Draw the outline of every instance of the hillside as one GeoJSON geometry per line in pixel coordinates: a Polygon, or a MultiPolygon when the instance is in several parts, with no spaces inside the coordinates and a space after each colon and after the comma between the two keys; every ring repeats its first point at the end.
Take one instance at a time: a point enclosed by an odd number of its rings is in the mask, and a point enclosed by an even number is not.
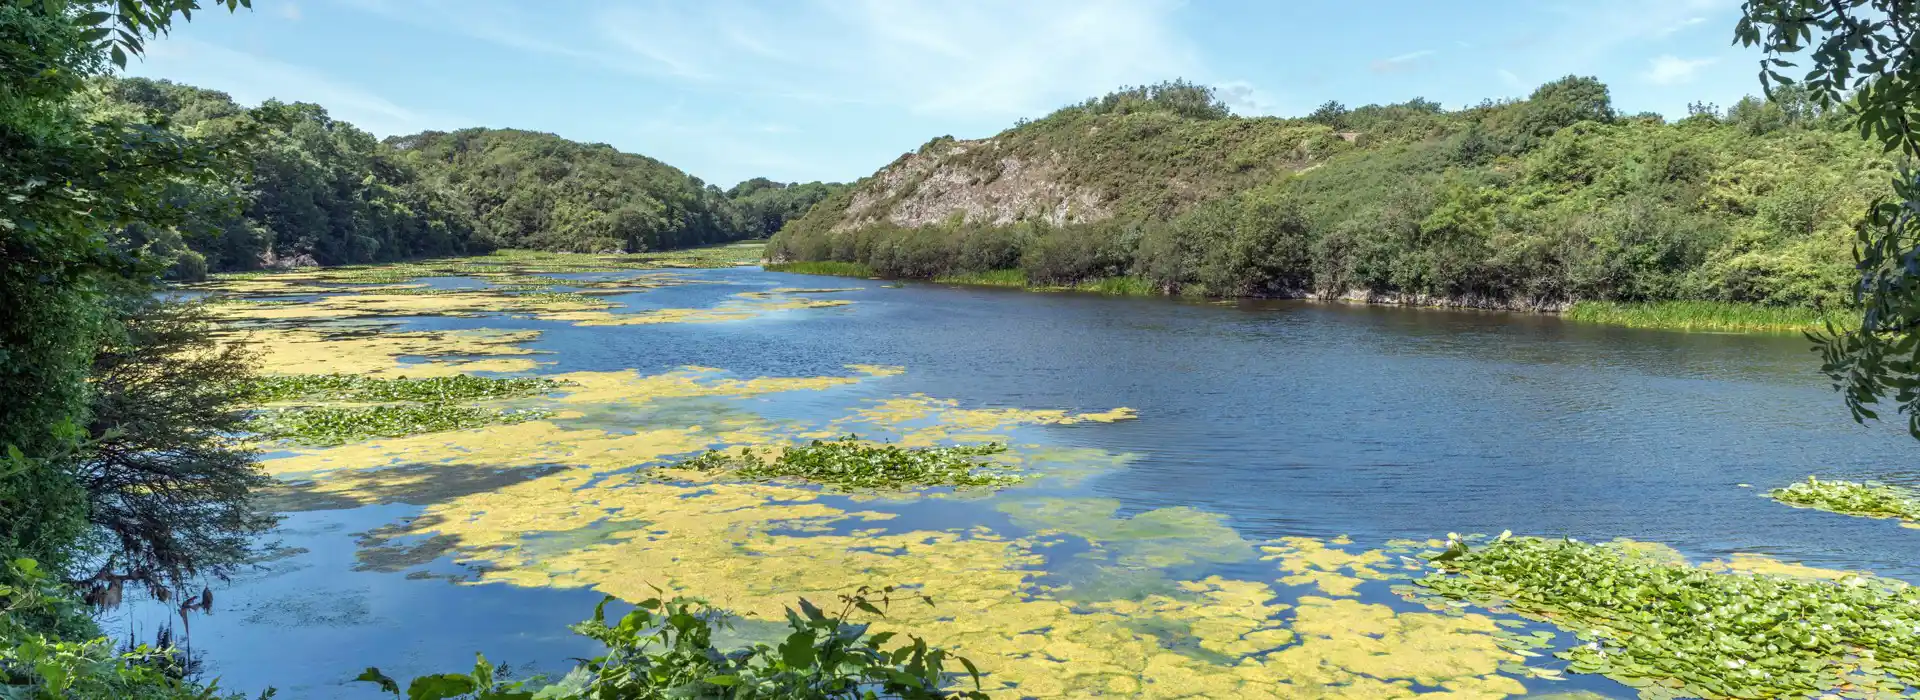
{"type": "Polygon", "coordinates": [[[1851,276],[1851,244],[1857,219],[1894,171],[1889,160],[1806,100],[1787,90],[1776,104],[1750,98],[1725,111],[1701,104],[1684,120],[1616,113],[1606,87],[1593,79],[1570,77],[1542,86],[1527,99],[1448,111],[1426,100],[1348,109],[1331,102],[1305,119],[1232,117],[1208,89],[1183,83],[1122,90],[980,140],[934,139],[788,225],[768,246],[772,260],[853,262],[894,277],[974,277],[1016,269],[1029,284],[1073,285],[1120,277],[1165,293],[1223,296],[1333,296],[1474,306],[1554,309],[1575,301],[1705,300],[1807,307],[1844,305],[1851,276]]]}
{"type": "Polygon", "coordinates": [[[597,144],[582,144],[551,134],[512,130],[471,129],[379,139],[313,104],[269,102],[261,111],[244,108],[224,93],[166,81],[102,77],[84,96],[84,106],[94,117],[157,118],[175,131],[193,138],[219,138],[258,123],[268,126],[246,149],[253,168],[217,185],[195,185],[177,198],[193,215],[177,230],[128,230],[132,242],[176,258],[174,277],[193,278],[206,272],[295,265],[339,265],[486,252],[500,246],[583,252],[661,250],[767,236],[844,186],[825,183],[788,184],[755,177],[725,192],[660,161],[597,144]]]}
{"type": "Polygon", "coordinates": [[[582,252],[658,250],[736,240],[749,235],[723,192],[658,160],[617,150],[608,145],[577,143],[552,134],[506,129],[472,128],[453,132],[429,132],[386,139],[383,143],[431,183],[465,202],[474,218],[506,246],[582,252]]]}

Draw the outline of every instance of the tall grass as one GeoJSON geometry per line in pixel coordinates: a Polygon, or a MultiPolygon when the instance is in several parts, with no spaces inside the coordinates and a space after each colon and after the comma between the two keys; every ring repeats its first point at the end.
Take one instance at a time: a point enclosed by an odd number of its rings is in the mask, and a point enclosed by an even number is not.
{"type": "Polygon", "coordinates": [[[1118,276],[1114,277],[1105,277],[1089,280],[1084,280],[1074,285],[1073,289],[1077,291],[1093,292],[1102,294],[1128,296],[1150,296],[1160,294],[1159,290],[1149,281],[1141,277],[1133,276],[1118,276]]]}
{"type": "Polygon", "coordinates": [[[1715,331],[1808,331],[1823,328],[1829,319],[1838,327],[1853,323],[1846,312],[1823,312],[1808,308],[1764,306],[1706,301],[1669,301],[1645,303],[1577,302],[1563,313],[1564,318],[1574,321],[1643,328],[1715,331]]]}
{"type": "Polygon", "coordinates": [[[764,270],[800,274],[827,275],[849,277],[872,278],[877,276],[872,268],[862,263],[827,261],[803,261],[795,262],[768,264],[764,266],[764,270]]]}
{"type": "Polygon", "coordinates": [[[1022,288],[1028,286],[1026,273],[1023,269],[1014,268],[976,272],[961,272],[942,275],[934,279],[935,283],[1022,288]]]}

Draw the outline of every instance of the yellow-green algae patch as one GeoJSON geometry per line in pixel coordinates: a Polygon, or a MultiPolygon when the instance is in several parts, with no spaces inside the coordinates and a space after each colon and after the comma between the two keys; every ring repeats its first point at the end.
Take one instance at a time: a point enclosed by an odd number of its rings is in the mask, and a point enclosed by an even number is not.
{"type": "Polygon", "coordinates": [[[1183,583],[1178,594],[1081,604],[1064,601],[1039,580],[1042,557],[1031,540],[1006,538],[983,528],[835,534],[824,526],[862,522],[877,514],[847,513],[818,501],[814,490],[759,484],[672,484],[615,475],[584,488],[585,476],[561,473],[431,506],[408,534],[452,536],[458,543],[457,561],[481,567],[480,580],[537,586],[587,587],[629,599],[656,595],[652,587],[701,596],[749,617],[773,620],[794,596],[829,599],[856,582],[886,582],[913,585],[935,596],[938,606],[897,608],[883,624],[939,639],[979,662],[991,681],[1019,696],[1097,696],[1116,693],[1148,697],[1411,697],[1414,685],[1443,687],[1463,697],[1500,697],[1522,691],[1517,681],[1496,675],[1499,664],[1521,658],[1500,647],[1496,625],[1483,616],[1406,613],[1349,599],[1304,599],[1291,628],[1276,616],[1283,608],[1265,583],[1219,579],[1183,583]],[[569,551],[529,552],[527,540],[617,521],[645,524],[569,551]],[[1160,629],[1179,629],[1192,647],[1229,658],[1211,658],[1169,647],[1162,635],[1139,630],[1143,622],[1160,629]]]}
{"type": "Polygon", "coordinates": [[[1008,501],[997,505],[1015,524],[1033,531],[1036,536],[1067,535],[1080,538],[1100,547],[1116,551],[1115,563],[1122,566],[1157,569],[1191,564],[1239,561],[1253,557],[1253,547],[1224,522],[1224,516],[1186,507],[1169,507],[1142,512],[1128,517],[1119,515],[1120,500],[1097,498],[1042,498],[1008,501]]]}
{"type": "MultiPolygon", "coordinates": [[[[1379,549],[1353,553],[1318,539],[1303,537],[1287,537],[1262,546],[1262,560],[1276,561],[1281,569],[1288,573],[1280,582],[1290,585],[1313,585],[1329,595],[1354,595],[1358,586],[1368,580],[1381,580],[1398,577],[1384,570],[1388,564],[1387,554],[1379,549]]],[[[1336,540],[1333,544],[1345,544],[1336,540]]]]}
{"type": "Polygon", "coordinates": [[[1059,409],[963,408],[954,400],[916,394],[877,401],[832,424],[841,432],[857,432],[862,426],[883,428],[903,433],[902,444],[913,446],[928,445],[951,441],[977,441],[990,438],[992,433],[1020,425],[1069,425],[1083,423],[1107,423],[1136,418],[1134,409],[1122,407],[1100,412],[1075,413],[1059,409]]]}
{"type": "Polygon", "coordinates": [[[746,292],[710,308],[668,308],[626,313],[616,313],[605,311],[563,311],[540,314],[543,319],[569,322],[582,326],[612,326],[645,325],[668,323],[709,323],[752,319],[772,312],[845,306],[853,302],[837,299],[819,299],[797,296],[780,296],[759,292],[746,292]]]}
{"type": "MultiPolygon", "coordinates": [[[[656,479],[631,469],[718,444],[782,444],[768,424],[744,418],[734,424],[619,432],[571,427],[559,416],[552,420],[365,443],[267,461],[269,472],[310,480],[309,488],[328,498],[379,502],[410,491],[432,494],[419,517],[387,528],[370,543],[390,566],[446,555],[477,570],[478,583],[590,588],[630,599],[656,596],[653,587],[700,596],[753,619],[774,620],[796,596],[829,600],[858,582],[906,584],[932,594],[939,605],[897,607],[882,625],[939,640],[976,660],[1007,697],[1412,697],[1417,689],[1441,688],[1443,697],[1504,697],[1524,689],[1497,669],[1521,658],[1500,646],[1496,624],[1480,616],[1401,612],[1341,595],[1304,599],[1291,610],[1267,583],[1219,578],[1179,582],[1145,597],[1072,598],[1046,578],[1041,543],[976,528],[888,530],[889,513],[849,511],[822,501],[818,489],[781,485],[656,479]],[[446,481],[465,485],[511,473],[511,482],[483,492],[433,484],[440,476],[418,465],[472,473],[446,481]]],[[[1104,558],[1138,568],[1245,558],[1252,550],[1215,515],[1178,507],[1117,518],[1113,501],[1042,501],[1025,511],[1055,533],[1081,536],[1104,558]]],[[[871,376],[736,379],[703,367],[656,375],[621,372],[554,375],[575,384],[556,406],[635,405],[686,397],[733,397],[830,388],[871,376]]],[[[970,431],[1092,420],[1067,412],[961,408],[953,402],[919,397],[920,415],[958,414],[970,431]]],[[[893,412],[862,418],[891,424],[909,440],[925,440],[893,412]]]]}
{"type": "Polygon", "coordinates": [[[215,306],[217,316],[228,321],[330,320],[350,318],[439,315],[470,317],[493,313],[529,314],[547,318],[569,313],[580,313],[610,308],[611,302],[574,295],[540,295],[510,294],[486,290],[438,290],[430,294],[356,292],[339,293],[296,304],[267,304],[243,302],[215,306]]]}
{"type": "Polygon", "coordinates": [[[260,328],[232,334],[233,339],[250,344],[261,356],[261,368],[268,373],[330,374],[334,373],[389,377],[403,376],[424,377],[479,372],[517,373],[534,371],[543,365],[527,356],[537,354],[521,345],[539,337],[539,331],[469,330],[360,332],[344,333],[323,328],[260,328]],[[407,357],[425,357],[425,362],[406,362],[407,357]]]}

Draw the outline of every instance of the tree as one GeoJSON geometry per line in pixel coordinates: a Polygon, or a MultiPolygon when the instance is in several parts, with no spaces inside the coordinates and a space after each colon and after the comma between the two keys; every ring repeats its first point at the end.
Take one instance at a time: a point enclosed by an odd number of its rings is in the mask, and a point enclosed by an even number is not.
{"type": "Polygon", "coordinates": [[[1347,117],[1350,111],[1343,104],[1337,101],[1330,100],[1318,107],[1306,117],[1307,120],[1324,125],[1337,130],[1347,129],[1347,117]]]}
{"type": "Polygon", "coordinates": [[[88,519],[94,529],[92,571],[81,577],[91,603],[112,604],[119,601],[124,584],[134,584],[164,602],[203,575],[223,579],[251,553],[253,537],[271,527],[276,520],[256,507],[251,494],[270,480],[255,464],[256,452],[243,440],[244,388],[252,373],[253,358],[243,345],[214,342],[215,322],[202,304],[165,301],[140,293],[120,298],[119,325],[95,355],[92,376],[94,388],[88,432],[93,448],[77,474],[88,495],[88,519]]]}
{"type": "Polygon", "coordinates": [[[86,78],[140,50],[140,39],[167,30],[174,12],[186,13],[199,5],[185,0],[127,0],[106,11],[56,0],[0,5],[0,108],[0,300],[0,414],[0,446],[5,448],[7,466],[0,468],[0,557],[33,556],[55,569],[65,566],[70,545],[86,529],[85,492],[69,470],[80,449],[89,400],[87,377],[98,338],[113,322],[102,302],[119,290],[116,280],[152,280],[163,268],[111,243],[110,236],[136,223],[163,228],[181,222],[184,213],[169,199],[181,182],[204,181],[234,169],[239,146],[258,132],[250,125],[217,142],[194,141],[151,124],[115,117],[91,118],[79,112],[71,98],[83,88],[86,78]]]}
{"type": "MultiPolygon", "coordinates": [[[[1914,123],[1920,118],[1920,63],[1912,61],[1920,30],[1920,4],[1898,0],[1747,0],[1734,34],[1738,44],[1761,47],[1760,80],[1771,97],[1782,88],[1800,86],[1821,109],[1844,106],[1860,134],[1909,159],[1920,155],[1920,136],[1914,123]],[[1797,79],[1782,72],[1802,65],[1794,59],[1806,60],[1805,72],[1797,79]]],[[[1909,229],[1920,208],[1920,175],[1906,165],[1892,184],[1892,196],[1875,203],[1857,238],[1855,300],[1860,312],[1858,328],[1830,327],[1812,337],[1824,358],[1823,371],[1832,378],[1856,422],[1880,416],[1871,407],[1890,397],[1908,417],[1909,433],[1920,439],[1920,246],[1909,229]]]]}

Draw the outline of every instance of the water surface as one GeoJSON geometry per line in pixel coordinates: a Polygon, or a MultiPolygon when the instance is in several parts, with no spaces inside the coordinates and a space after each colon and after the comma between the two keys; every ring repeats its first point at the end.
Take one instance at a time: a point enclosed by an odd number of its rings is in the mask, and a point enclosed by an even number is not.
{"type": "MultiPolygon", "coordinates": [[[[1809,474],[1920,485],[1903,426],[1853,424],[1799,337],[1662,332],[1579,325],[1544,316],[1285,302],[1210,303],[841,280],[737,268],[674,272],[697,282],[606,297],[634,311],[711,306],[739,292],[788,287],[848,287],[845,306],[772,312],[738,321],[589,327],[531,317],[408,317],[402,329],[538,329],[543,373],[637,369],[650,374],[698,364],[745,377],[843,375],[848,364],[899,365],[906,372],[831,390],[677,406],[689,423],[735,409],[799,423],[836,415],[857,402],[924,393],[975,408],[1101,410],[1131,406],[1137,421],[1024,427],[1010,433],[1019,439],[1131,458],[1076,478],[1011,489],[989,499],[927,499],[896,503],[824,501],[897,514],[885,530],[982,526],[1015,538],[1033,529],[1020,515],[1039,497],[1111,499],[1116,520],[1174,507],[1216,515],[1247,543],[1347,535],[1359,543],[1497,531],[1598,540],[1622,537],[1665,543],[1701,560],[1745,552],[1920,581],[1920,533],[1890,523],[1780,507],[1764,491],[1809,474]]],[[[463,668],[482,649],[493,659],[556,671],[593,649],[563,629],[588,613],[600,594],[586,589],[456,584],[471,574],[445,555],[389,570],[354,571],[361,533],[415,516],[425,502],[346,508],[318,506],[292,514],[277,535],[291,553],[219,590],[215,613],[190,619],[191,645],[229,689],[281,685],[284,697],[375,697],[342,681],[372,664],[397,676],[463,668]]],[[[1169,581],[1213,576],[1277,580],[1273,565],[1244,557],[1205,557],[1164,566],[1169,581]]],[[[1068,538],[1043,548],[1048,574],[1090,589],[1114,569],[1085,563],[1084,548],[1068,538]]],[[[1589,677],[1527,686],[1540,691],[1583,688],[1628,698],[1632,690],[1589,677]]],[[[122,623],[146,633],[175,619],[150,605],[123,613],[122,623]]],[[[429,280],[437,288],[466,288],[471,280],[429,280]]],[[[1393,599],[1369,587],[1366,601],[1393,599]]]]}

